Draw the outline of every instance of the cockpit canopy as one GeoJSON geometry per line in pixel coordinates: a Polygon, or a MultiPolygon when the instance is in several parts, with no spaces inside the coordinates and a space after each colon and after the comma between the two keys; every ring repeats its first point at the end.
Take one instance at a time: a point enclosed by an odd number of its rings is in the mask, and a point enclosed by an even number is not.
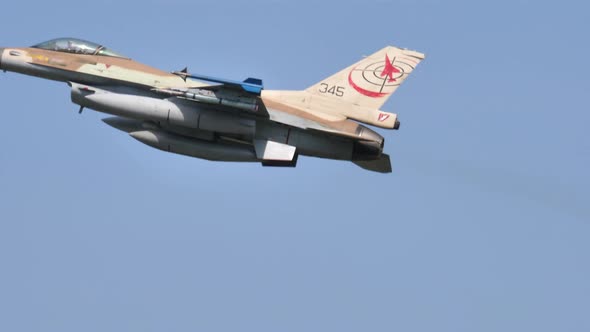
{"type": "Polygon", "coordinates": [[[54,51],[89,55],[108,56],[126,58],[101,45],[80,39],[70,38],[58,38],[32,46],[32,48],[36,48],[54,51]]]}

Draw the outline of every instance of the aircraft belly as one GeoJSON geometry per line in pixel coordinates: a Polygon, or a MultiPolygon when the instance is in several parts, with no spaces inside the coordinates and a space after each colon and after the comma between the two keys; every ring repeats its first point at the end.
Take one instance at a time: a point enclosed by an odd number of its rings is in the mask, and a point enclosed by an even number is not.
{"type": "Polygon", "coordinates": [[[269,121],[259,120],[256,125],[256,139],[263,139],[292,146],[295,147],[298,154],[323,158],[346,160],[352,160],[353,142],[349,139],[333,136],[325,133],[292,127],[269,121]]]}
{"type": "Polygon", "coordinates": [[[78,105],[106,113],[129,118],[152,121],[168,126],[176,126],[226,134],[238,135],[253,138],[256,124],[254,119],[240,116],[227,112],[201,107],[197,104],[173,98],[169,99],[163,99],[155,97],[148,92],[126,87],[105,87],[99,88],[71,82],[72,87],[71,94],[72,101],[78,105]]]}
{"type": "Polygon", "coordinates": [[[348,160],[352,160],[353,146],[353,142],[350,140],[338,138],[307,131],[297,130],[293,130],[290,139],[291,144],[295,145],[299,154],[303,155],[329,159],[348,160]]]}
{"type": "Polygon", "coordinates": [[[239,143],[218,139],[209,132],[179,127],[167,127],[159,126],[156,123],[119,117],[110,117],[102,120],[107,124],[112,127],[125,132],[135,139],[149,146],[163,151],[180,154],[202,159],[217,161],[229,161],[250,162],[259,161],[252,146],[247,144],[239,143]]]}
{"type": "Polygon", "coordinates": [[[292,132],[288,143],[282,143],[267,139],[254,139],[251,144],[230,139],[217,138],[213,133],[199,130],[180,127],[160,126],[156,123],[119,117],[103,119],[105,123],[117,129],[128,133],[137,140],[151,147],[168,152],[185,155],[197,158],[219,161],[247,161],[251,162],[258,161],[293,161],[293,167],[298,155],[344,160],[351,160],[352,148],[352,143],[341,140],[335,140],[298,130],[292,132]]]}
{"type": "Polygon", "coordinates": [[[130,136],[147,145],[165,151],[185,155],[197,158],[215,161],[250,162],[259,161],[252,147],[248,145],[227,143],[225,142],[212,142],[185,137],[162,131],[155,129],[150,130],[143,130],[131,132],[130,136]]]}

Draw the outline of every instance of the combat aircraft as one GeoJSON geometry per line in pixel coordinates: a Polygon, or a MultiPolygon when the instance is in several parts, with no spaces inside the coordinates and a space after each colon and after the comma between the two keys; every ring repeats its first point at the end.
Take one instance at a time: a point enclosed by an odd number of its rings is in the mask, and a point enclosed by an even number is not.
{"type": "Polygon", "coordinates": [[[100,44],[74,38],[58,38],[29,47],[0,48],[0,69],[67,83],[71,89],[71,101],[79,106],[80,113],[86,108],[116,116],[103,119],[106,124],[125,132],[138,141],[160,150],[213,161],[258,162],[265,166],[296,166],[299,155],[350,161],[367,170],[388,173],[392,170],[389,156],[383,152],[384,137],[363,124],[396,130],[401,126],[397,115],[379,109],[424,58],[424,53],[388,46],[333,75],[302,91],[285,91],[265,90],[261,79],[253,78],[237,81],[189,73],[187,69],[173,72],[167,72],[136,62],[100,44]]]}

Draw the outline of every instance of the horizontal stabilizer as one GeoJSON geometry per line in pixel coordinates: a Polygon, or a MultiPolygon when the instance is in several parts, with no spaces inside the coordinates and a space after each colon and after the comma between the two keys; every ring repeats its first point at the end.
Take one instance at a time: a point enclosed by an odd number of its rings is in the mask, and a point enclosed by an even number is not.
{"type": "Polygon", "coordinates": [[[380,158],[376,160],[362,161],[353,161],[356,165],[364,169],[371,171],[382,173],[392,173],[392,168],[390,158],[388,154],[382,154],[380,158]]]}

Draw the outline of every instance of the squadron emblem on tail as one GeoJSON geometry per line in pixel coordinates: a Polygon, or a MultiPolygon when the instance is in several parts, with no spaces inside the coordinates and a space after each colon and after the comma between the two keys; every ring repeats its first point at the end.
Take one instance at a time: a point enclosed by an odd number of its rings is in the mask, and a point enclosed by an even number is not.
{"type": "Polygon", "coordinates": [[[380,61],[370,63],[363,67],[362,66],[354,67],[350,72],[348,76],[349,85],[361,94],[368,97],[377,98],[384,97],[392,93],[401,83],[407,74],[409,74],[415,67],[417,63],[411,59],[399,55],[395,56],[390,59],[389,55],[385,53],[385,59],[380,61]]]}

